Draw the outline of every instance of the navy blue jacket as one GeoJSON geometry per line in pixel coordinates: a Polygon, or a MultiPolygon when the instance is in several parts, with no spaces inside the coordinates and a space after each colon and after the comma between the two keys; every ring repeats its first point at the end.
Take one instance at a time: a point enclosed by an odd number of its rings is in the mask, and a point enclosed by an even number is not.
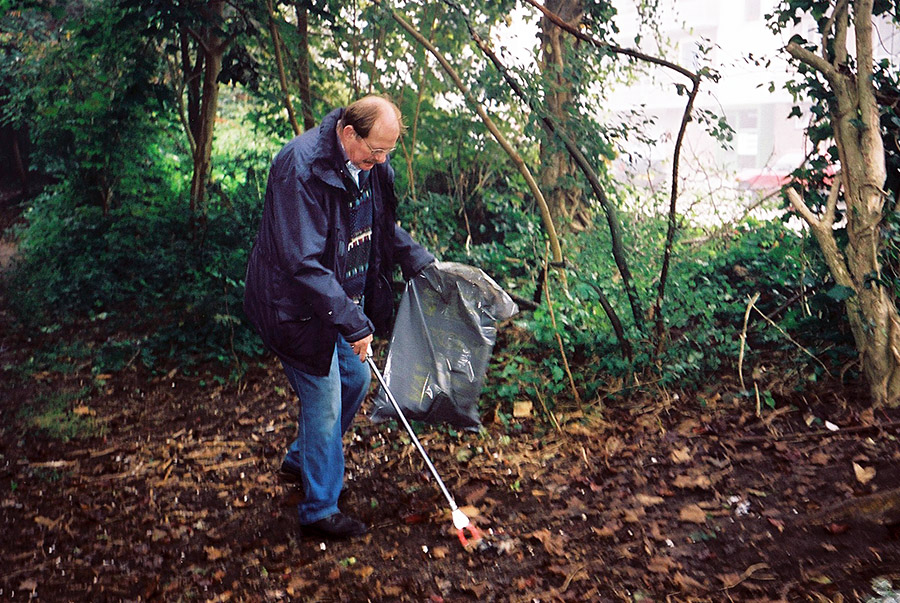
{"type": "Polygon", "coordinates": [[[327,115],[319,126],[294,138],[277,154],[270,169],[262,218],[247,267],[244,309],[266,346],[282,360],[301,371],[317,375],[328,374],[335,342],[339,334],[352,342],[388,328],[393,311],[391,279],[395,265],[399,264],[406,280],[435,260],[433,256],[396,223],[396,197],[394,191],[394,173],[388,162],[377,164],[370,172],[373,189],[374,214],[371,258],[365,286],[365,312],[346,295],[342,286],[350,234],[349,203],[360,193],[346,166],[346,157],[337,139],[336,125],[344,109],[336,109],[327,115]]]}

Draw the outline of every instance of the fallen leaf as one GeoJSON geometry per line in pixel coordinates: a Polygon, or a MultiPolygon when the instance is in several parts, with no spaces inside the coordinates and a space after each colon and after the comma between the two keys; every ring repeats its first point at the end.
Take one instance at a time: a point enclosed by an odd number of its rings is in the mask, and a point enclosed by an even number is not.
{"type": "Polygon", "coordinates": [[[669,557],[663,556],[655,556],[649,560],[646,566],[649,571],[656,573],[668,573],[670,569],[674,567],[675,563],[669,557]]]}
{"type": "Polygon", "coordinates": [[[471,520],[480,517],[481,515],[479,508],[473,505],[465,505],[458,508],[471,520]]]}
{"type": "Polygon", "coordinates": [[[552,555],[563,556],[565,555],[565,538],[560,535],[555,535],[547,529],[543,529],[530,533],[529,537],[537,540],[541,542],[548,553],[552,555]]]}
{"type": "Polygon", "coordinates": [[[474,456],[474,452],[471,448],[467,447],[461,447],[456,454],[456,458],[457,462],[462,463],[466,463],[474,456]]]}
{"type": "Polygon", "coordinates": [[[625,446],[623,441],[615,436],[610,436],[606,441],[604,445],[605,451],[607,456],[612,456],[622,450],[625,446]]]}
{"type": "Polygon", "coordinates": [[[873,408],[868,408],[860,413],[860,420],[863,425],[867,426],[871,426],[875,424],[875,417],[873,408]]]}
{"type": "Polygon", "coordinates": [[[831,461],[830,457],[826,454],[820,451],[818,451],[809,457],[811,462],[817,465],[824,466],[829,465],[831,461]]]}
{"type": "Polygon", "coordinates": [[[642,517],[646,515],[646,512],[642,507],[638,509],[628,509],[624,510],[623,517],[624,520],[629,523],[640,523],[642,517]]]}
{"type": "Polygon", "coordinates": [[[96,414],[96,412],[85,405],[81,405],[73,408],[72,413],[79,416],[84,416],[86,415],[91,416],[96,414]]]}
{"type": "Polygon", "coordinates": [[[686,576],[680,572],[676,572],[673,578],[674,582],[684,590],[686,591],[697,590],[705,590],[704,585],[688,576],[686,576]]]}
{"type": "Polygon", "coordinates": [[[572,435],[576,435],[592,437],[596,436],[596,433],[587,427],[579,423],[572,422],[565,424],[564,428],[566,432],[572,435]]]}
{"type": "Polygon", "coordinates": [[[602,528],[592,527],[591,531],[599,537],[609,538],[614,536],[616,532],[617,526],[604,525],[602,528]]]}
{"type": "Polygon", "coordinates": [[[736,573],[726,573],[724,574],[718,574],[717,576],[719,580],[723,583],[725,589],[729,589],[739,584],[742,580],[740,575],[736,573]]]}
{"type": "Polygon", "coordinates": [[[679,518],[683,521],[698,523],[705,523],[706,519],[706,512],[697,505],[695,503],[682,508],[679,513],[679,518]]]}
{"type": "Polygon", "coordinates": [[[449,553],[449,549],[443,546],[439,546],[431,549],[431,555],[436,559],[444,559],[449,553]]]}
{"type": "Polygon", "coordinates": [[[682,475],[677,476],[673,483],[675,487],[684,489],[695,488],[707,489],[711,487],[712,483],[709,477],[701,474],[696,476],[682,475]]]}
{"type": "Polygon", "coordinates": [[[49,529],[54,529],[59,520],[52,520],[46,517],[42,516],[36,516],[34,519],[35,523],[49,529]]]}
{"type": "Polygon", "coordinates": [[[204,546],[204,550],[206,553],[209,561],[215,561],[222,558],[228,556],[231,552],[229,548],[220,549],[216,547],[210,546],[204,546]]]}
{"type": "Polygon", "coordinates": [[[693,419],[686,419],[681,422],[675,429],[676,432],[684,436],[689,436],[693,434],[697,431],[700,426],[700,424],[697,420],[693,419]]]}
{"type": "Polygon", "coordinates": [[[875,477],[876,471],[874,467],[864,468],[860,465],[854,462],[853,467],[856,478],[860,483],[864,485],[871,481],[875,477]]]}
{"type": "Polygon", "coordinates": [[[151,539],[153,542],[157,542],[167,537],[168,535],[166,532],[157,528],[154,528],[151,533],[151,539]]]}
{"type": "Polygon", "coordinates": [[[651,506],[664,502],[663,498],[659,496],[655,496],[642,494],[638,493],[636,496],[637,499],[642,505],[651,506]]]}
{"type": "Polygon", "coordinates": [[[33,579],[30,578],[20,583],[19,590],[28,591],[35,591],[37,587],[37,582],[33,579]]]}
{"type": "Polygon", "coordinates": [[[673,450],[670,456],[671,459],[674,463],[679,464],[690,462],[692,459],[689,448],[688,447],[684,447],[680,449],[673,450]]]}
{"type": "Polygon", "coordinates": [[[845,532],[849,529],[849,525],[845,524],[835,523],[831,523],[824,527],[829,532],[836,535],[841,534],[845,532]]]}
{"type": "Polygon", "coordinates": [[[484,484],[479,487],[471,491],[464,494],[465,501],[469,504],[473,504],[479,502],[487,494],[488,490],[488,485],[484,484]]]}
{"type": "Polygon", "coordinates": [[[514,418],[527,418],[531,416],[532,412],[533,405],[531,401],[525,400],[527,401],[518,401],[514,403],[513,414],[514,418]]]}

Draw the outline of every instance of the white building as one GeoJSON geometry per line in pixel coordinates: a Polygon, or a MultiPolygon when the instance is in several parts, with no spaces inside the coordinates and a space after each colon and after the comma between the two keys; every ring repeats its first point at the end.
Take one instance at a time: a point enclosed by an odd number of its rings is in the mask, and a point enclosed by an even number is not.
{"type": "MultiPolygon", "coordinates": [[[[799,166],[809,149],[804,136],[805,119],[788,118],[795,103],[783,84],[796,75],[787,62],[784,46],[795,32],[811,40],[816,37],[814,23],[804,21],[794,30],[777,35],[767,28],[765,15],[773,10],[777,0],[660,0],[658,20],[665,28],[661,33],[670,45],[657,48],[648,31],[643,33],[639,47],[633,42],[640,21],[633,1],[617,1],[620,46],[637,48],[647,54],[657,55],[692,71],[706,65],[721,75],[718,84],[705,79],[695,106],[724,116],[736,133],[730,149],[722,149],[718,143],[704,132],[704,126],[696,121],[689,125],[683,149],[680,170],[686,190],[707,188],[714,174],[718,175],[717,187],[736,185],[739,176],[745,187],[757,175],[777,169],[784,174],[799,166]]],[[[672,152],[688,96],[676,94],[675,84],[690,86],[690,81],[671,70],[655,67],[648,78],[640,84],[618,92],[612,100],[612,110],[626,110],[641,104],[646,115],[656,117],[654,136],[661,143],[655,148],[628,149],[642,159],[630,173],[638,182],[642,165],[645,184],[647,165],[661,170],[656,179],[670,177],[672,152]]],[[[877,26],[876,51],[879,57],[891,56],[896,60],[900,54],[900,37],[896,28],[885,22],[877,26]]]]}

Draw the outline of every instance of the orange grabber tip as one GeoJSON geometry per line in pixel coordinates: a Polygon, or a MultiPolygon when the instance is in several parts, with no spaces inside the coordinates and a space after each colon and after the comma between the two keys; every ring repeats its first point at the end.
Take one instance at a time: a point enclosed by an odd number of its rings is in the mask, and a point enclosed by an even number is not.
{"type": "Polygon", "coordinates": [[[469,531],[469,538],[471,538],[473,543],[477,543],[481,540],[482,536],[479,530],[474,525],[470,524],[465,528],[458,529],[458,537],[463,547],[467,547],[470,543],[465,534],[466,529],[469,531]]]}

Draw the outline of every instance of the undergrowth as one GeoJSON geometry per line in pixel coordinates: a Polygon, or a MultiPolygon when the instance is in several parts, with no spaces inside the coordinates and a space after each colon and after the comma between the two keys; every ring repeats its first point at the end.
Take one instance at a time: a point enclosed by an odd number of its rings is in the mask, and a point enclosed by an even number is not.
{"type": "MultiPolygon", "coordinates": [[[[486,191],[465,210],[480,217],[477,230],[463,230],[450,196],[434,192],[400,202],[400,221],[442,259],[481,267],[512,295],[536,302],[509,322],[489,369],[481,404],[508,417],[517,401],[529,400],[540,414],[576,404],[599,405],[608,397],[649,385],[688,391],[713,383],[723,372],[735,373],[744,335],[746,362],[775,350],[795,368],[797,386],[819,377],[853,348],[842,324],[841,290],[834,288],[813,245],[780,223],[747,221],[703,243],[688,241],[700,232],[684,230],[674,248],[665,296],[658,313],[655,306],[666,224],[663,218],[637,214],[624,215],[626,249],[639,308],[626,297],[606,229],[597,227],[565,238],[566,264],[564,275],[555,267],[546,269],[547,251],[537,213],[512,182],[507,190],[486,191]],[[603,299],[624,328],[620,338],[614,330],[603,299]],[[658,338],[657,322],[661,317],[664,337],[658,338]]],[[[202,365],[222,367],[236,382],[264,350],[242,313],[243,274],[261,211],[265,169],[262,154],[229,157],[229,177],[216,182],[202,214],[191,214],[170,165],[163,161],[151,164],[160,171],[147,177],[157,185],[123,192],[105,213],[62,181],[36,198],[19,233],[21,258],[7,280],[9,299],[22,327],[51,335],[77,325],[82,338],[32,358],[27,371],[63,369],[67,362],[89,362],[94,375],[123,370],[138,363],[156,372],[172,362],[186,370],[202,365]]],[[[774,405],[776,400],[763,386],[762,399],[774,405]]]]}

